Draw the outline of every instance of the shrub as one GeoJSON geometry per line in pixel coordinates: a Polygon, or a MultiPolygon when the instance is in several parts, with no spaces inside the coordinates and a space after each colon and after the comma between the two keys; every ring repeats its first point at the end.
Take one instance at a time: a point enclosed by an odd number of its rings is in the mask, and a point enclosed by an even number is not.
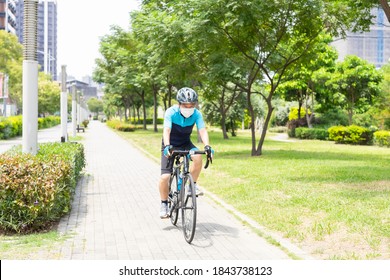
{"type": "Polygon", "coordinates": [[[84,120],[82,123],[85,128],[87,128],[89,123],[89,120],[84,120]]]}
{"type": "MultiPolygon", "coordinates": [[[[292,107],[290,110],[288,117],[289,120],[295,120],[299,119],[298,114],[298,108],[296,107],[292,107]]],[[[300,114],[300,118],[305,118],[306,114],[306,109],[303,107],[301,107],[300,114]]],[[[310,109],[308,112],[309,116],[311,113],[310,109]]]]}
{"type": "Polygon", "coordinates": [[[374,132],[374,142],[376,145],[390,147],[390,131],[378,131],[374,132]]]}
{"type": "Polygon", "coordinates": [[[0,118],[0,139],[7,139],[18,136],[22,135],[22,129],[23,131],[22,122],[22,116],[14,116],[12,117],[4,118],[0,118]]]}
{"type": "Polygon", "coordinates": [[[295,132],[296,128],[301,127],[307,127],[307,122],[306,118],[302,118],[300,119],[292,120],[287,123],[287,130],[288,136],[293,138],[296,137],[295,132]]]}
{"type": "Polygon", "coordinates": [[[135,126],[130,124],[125,123],[118,120],[109,120],[111,121],[107,121],[107,125],[112,128],[117,130],[127,132],[131,132],[135,131],[135,126]]]}
{"type": "MultiPolygon", "coordinates": [[[[4,118],[0,118],[0,139],[8,139],[14,137],[21,136],[23,131],[22,116],[12,116],[10,117],[4,118]]],[[[38,129],[48,128],[56,125],[60,124],[60,117],[54,116],[50,116],[48,117],[42,118],[38,118],[38,129]]]]}
{"type": "Polygon", "coordinates": [[[343,111],[339,109],[332,109],[328,111],[319,115],[317,115],[317,123],[324,127],[339,126],[348,126],[349,122],[348,119],[348,115],[343,111]]]}
{"type": "Polygon", "coordinates": [[[295,137],[299,138],[300,139],[311,139],[326,140],[328,137],[328,132],[326,129],[314,128],[299,127],[295,129],[295,137]]]}
{"type": "Polygon", "coordinates": [[[342,126],[333,126],[328,129],[329,136],[329,140],[335,141],[337,143],[352,144],[367,145],[372,144],[373,132],[366,128],[354,125],[346,127],[342,126]]]}
{"type": "MultiPolygon", "coordinates": [[[[140,118],[138,121],[138,118],[133,118],[133,117],[129,119],[129,123],[130,122],[133,124],[143,124],[143,118],[140,118]]],[[[146,124],[153,124],[153,118],[146,118],[146,124]]],[[[163,124],[163,118],[157,118],[156,122],[158,123],[156,124],[163,124]]]]}
{"type": "Polygon", "coordinates": [[[52,222],[56,221],[62,216],[70,211],[72,196],[82,169],[85,165],[84,150],[82,144],[66,143],[57,143],[41,144],[38,155],[22,154],[20,151],[12,150],[0,156],[0,228],[7,231],[22,232],[35,231],[47,228],[52,222]]]}
{"type": "Polygon", "coordinates": [[[61,123],[61,118],[57,116],[47,116],[49,117],[39,118],[38,119],[38,129],[41,129],[48,128],[52,127],[61,123]]]}
{"type": "Polygon", "coordinates": [[[389,129],[390,131],[390,118],[386,118],[384,121],[384,125],[385,129],[389,129]]]}

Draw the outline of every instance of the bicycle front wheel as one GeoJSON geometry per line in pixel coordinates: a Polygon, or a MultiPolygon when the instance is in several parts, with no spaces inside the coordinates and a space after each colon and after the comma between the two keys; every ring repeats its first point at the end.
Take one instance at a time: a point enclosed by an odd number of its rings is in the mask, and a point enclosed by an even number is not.
{"type": "Polygon", "coordinates": [[[172,224],[175,226],[178,220],[178,206],[179,206],[178,202],[178,197],[179,193],[177,187],[177,174],[176,172],[171,175],[169,185],[169,192],[168,203],[170,218],[172,224]]]}
{"type": "Polygon", "coordinates": [[[195,235],[196,223],[197,212],[196,195],[194,187],[194,183],[191,174],[187,174],[183,181],[183,185],[181,189],[182,208],[182,221],[183,231],[185,239],[188,243],[191,243],[195,235]]]}

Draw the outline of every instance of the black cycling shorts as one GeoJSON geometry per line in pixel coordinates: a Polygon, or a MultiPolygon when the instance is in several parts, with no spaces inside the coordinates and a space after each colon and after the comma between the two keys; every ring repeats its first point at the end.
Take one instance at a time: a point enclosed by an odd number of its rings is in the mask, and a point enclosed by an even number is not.
{"type": "MultiPolygon", "coordinates": [[[[172,172],[173,166],[173,161],[172,159],[169,163],[169,166],[167,166],[168,162],[168,158],[164,156],[164,145],[162,145],[161,152],[161,175],[165,174],[169,174],[172,172]]],[[[191,141],[188,145],[177,147],[173,147],[173,150],[189,150],[194,149],[198,150],[198,149],[191,141]]]]}

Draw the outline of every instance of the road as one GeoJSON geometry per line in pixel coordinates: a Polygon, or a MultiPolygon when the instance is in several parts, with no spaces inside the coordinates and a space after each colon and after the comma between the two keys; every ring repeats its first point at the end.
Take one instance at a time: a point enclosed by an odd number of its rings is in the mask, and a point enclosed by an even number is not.
{"type": "MultiPolygon", "coordinates": [[[[58,141],[59,142],[61,138],[61,127],[62,126],[58,125],[56,126],[51,128],[39,130],[38,133],[38,143],[54,142],[58,141]]],[[[22,145],[22,137],[18,137],[14,138],[5,140],[0,140],[0,154],[5,152],[13,147],[18,145],[22,145]]]]}

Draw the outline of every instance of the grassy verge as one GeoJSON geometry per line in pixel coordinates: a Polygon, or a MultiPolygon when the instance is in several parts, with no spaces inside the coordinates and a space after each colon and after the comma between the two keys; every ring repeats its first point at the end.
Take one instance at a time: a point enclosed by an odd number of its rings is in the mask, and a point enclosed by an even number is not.
{"type": "MultiPolygon", "coordinates": [[[[259,157],[250,157],[251,141],[249,132],[239,132],[238,136],[225,141],[219,131],[210,131],[211,143],[216,152],[213,165],[201,174],[200,183],[203,187],[268,229],[278,232],[317,258],[324,259],[390,259],[390,149],[371,146],[336,145],[332,142],[310,140],[287,142],[267,139],[263,147],[263,155],[259,157]]],[[[157,134],[149,130],[119,134],[136,144],[158,159],[160,155],[161,131],[157,134]]]]}
{"type": "Polygon", "coordinates": [[[67,237],[62,235],[55,230],[44,233],[31,234],[27,235],[0,235],[0,259],[18,260],[22,260],[29,259],[27,260],[38,259],[57,259],[59,252],[59,247],[67,237]]]}

